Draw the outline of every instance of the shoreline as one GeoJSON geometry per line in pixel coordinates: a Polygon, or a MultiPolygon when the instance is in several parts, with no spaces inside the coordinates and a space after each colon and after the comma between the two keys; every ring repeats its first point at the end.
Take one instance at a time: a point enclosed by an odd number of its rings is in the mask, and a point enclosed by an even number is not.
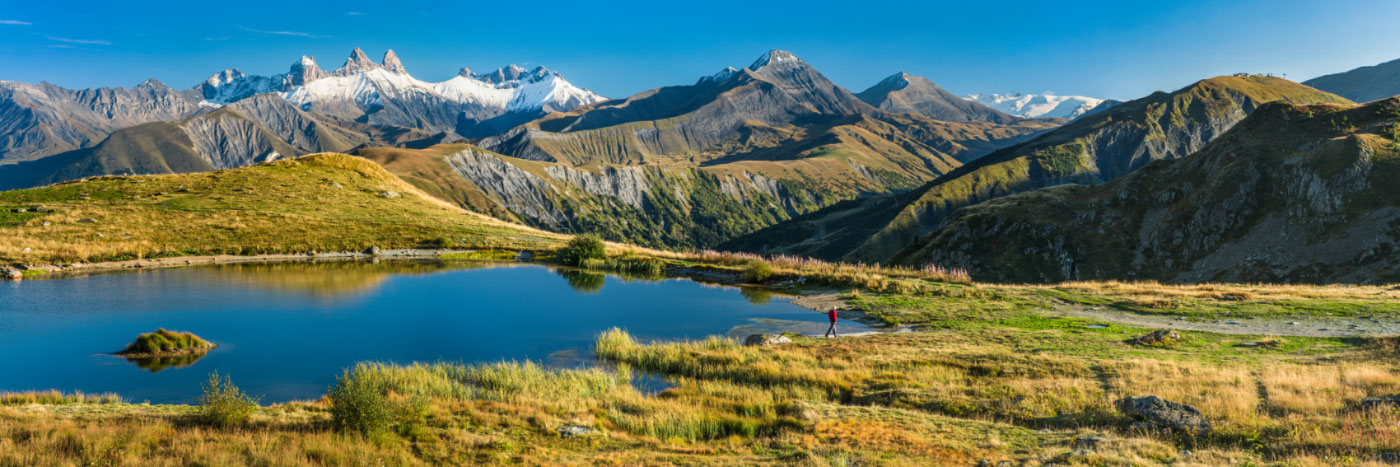
{"type": "Polygon", "coordinates": [[[24,267],[0,266],[0,281],[7,280],[16,281],[36,279],[23,277],[23,271],[40,271],[40,278],[65,278],[116,271],[172,268],[219,264],[278,263],[326,261],[330,262],[384,259],[441,259],[444,255],[470,253],[483,250],[477,249],[410,249],[384,249],[375,254],[364,252],[311,252],[295,254],[225,255],[199,255],[100,262],[96,263],[74,263],[67,265],[50,264],[24,267]]]}

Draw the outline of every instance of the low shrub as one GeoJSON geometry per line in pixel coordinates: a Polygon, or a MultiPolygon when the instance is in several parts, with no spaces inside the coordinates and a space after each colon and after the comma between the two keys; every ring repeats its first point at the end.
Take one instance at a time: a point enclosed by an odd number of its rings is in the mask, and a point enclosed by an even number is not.
{"type": "Polygon", "coordinates": [[[765,281],[773,275],[773,271],[771,266],[767,261],[756,259],[748,262],[743,272],[743,277],[745,281],[755,283],[760,283],[765,281]]]}
{"type": "Polygon", "coordinates": [[[605,246],[603,240],[598,236],[591,234],[576,235],[566,246],[557,253],[557,257],[562,263],[572,266],[577,266],[582,265],[585,260],[592,259],[600,259],[605,257],[605,246]]]}
{"type": "Polygon", "coordinates": [[[212,426],[223,427],[243,425],[258,408],[258,399],[250,396],[233,384],[230,376],[225,375],[221,378],[217,371],[210,374],[209,379],[201,385],[203,390],[198,399],[199,415],[203,422],[212,426]]]}
{"type": "Polygon", "coordinates": [[[338,430],[359,432],[367,435],[390,428],[393,422],[392,407],[387,395],[387,382],[376,373],[357,368],[344,371],[328,394],[331,404],[331,412],[333,423],[338,430]]]}

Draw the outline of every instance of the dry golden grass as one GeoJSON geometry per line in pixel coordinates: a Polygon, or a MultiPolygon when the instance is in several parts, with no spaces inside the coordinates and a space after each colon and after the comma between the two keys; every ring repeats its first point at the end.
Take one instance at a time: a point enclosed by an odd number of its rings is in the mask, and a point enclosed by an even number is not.
{"type": "Polygon", "coordinates": [[[1134,297],[1145,300],[1168,301],[1174,298],[1188,298],[1230,301],[1253,300],[1289,300],[1302,298],[1313,299],[1382,299],[1386,300],[1400,299],[1400,289],[1392,285],[1356,285],[1344,284],[1322,285],[1294,284],[1167,284],[1149,281],[1082,281],[1036,286],[1017,286],[1032,288],[1055,288],[1117,296],[1134,297]]]}

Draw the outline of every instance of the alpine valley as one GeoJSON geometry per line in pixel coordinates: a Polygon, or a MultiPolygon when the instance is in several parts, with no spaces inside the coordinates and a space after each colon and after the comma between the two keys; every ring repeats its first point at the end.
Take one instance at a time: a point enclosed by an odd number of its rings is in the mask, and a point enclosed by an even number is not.
{"type": "MultiPolygon", "coordinates": [[[[15,3],[0,9],[0,77],[38,82],[0,81],[0,466],[318,466],[605,465],[710,466],[1392,466],[1400,464],[1400,188],[1400,87],[1400,60],[1296,82],[1271,73],[1219,73],[1269,60],[1290,71],[1309,67],[1303,52],[1385,42],[1399,7],[1379,2],[1179,2],[1103,5],[906,2],[897,5],[797,2],[600,4],[596,2],[252,2],[163,5],[15,3]],[[547,61],[579,82],[531,61],[482,72],[458,66],[472,56],[547,61]],[[358,44],[395,44],[323,65],[307,53],[358,44]],[[145,79],[151,72],[197,82],[171,87],[153,78],[126,88],[67,89],[41,79],[92,86],[145,79]],[[1065,93],[986,93],[1050,85],[1065,93]],[[774,39],[802,51],[764,50],[774,39]]],[[[1354,60],[1373,51],[1341,50],[1327,60],[1354,60]]]]}

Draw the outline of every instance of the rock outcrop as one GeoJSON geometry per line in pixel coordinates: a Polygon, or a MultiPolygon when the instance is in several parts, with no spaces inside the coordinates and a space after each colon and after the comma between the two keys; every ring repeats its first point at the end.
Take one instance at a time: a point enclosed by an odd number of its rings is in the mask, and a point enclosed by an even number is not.
{"type": "Polygon", "coordinates": [[[1165,431],[1192,436],[1207,435],[1212,429],[1211,422],[1196,409],[1188,405],[1171,401],[1155,396],[1131,397],[1119,399],[1114,402],[1115,407],[1122,413],[1135,420],[1134,428],[1150,431],[1165,431]]]}

